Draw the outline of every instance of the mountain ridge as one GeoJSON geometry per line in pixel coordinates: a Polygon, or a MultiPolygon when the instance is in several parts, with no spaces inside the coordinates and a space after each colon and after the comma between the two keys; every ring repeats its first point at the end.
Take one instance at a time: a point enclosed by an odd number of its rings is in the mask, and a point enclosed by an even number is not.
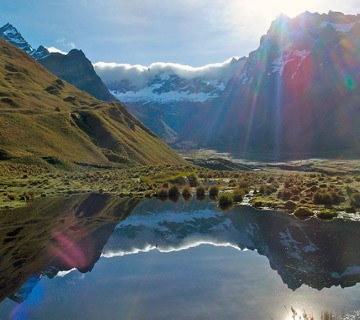
{"type": "Polygon", "coordinates": [[[90,61],[86,57],[84,53],[80,50],[74,49],[67,54],[51,52],[48,49],[41,45],[36,50],[32,48],[30,44],[26,41],[15,27],[9,23],[0,28],[0,38],[2,38],[19,48],[41,63],[45,68],[56,75],[60,78],[72,84],[78,88],[87,92],[99,100],[108,101],[118,101],[109,91],[96,73],[90,61]]]}
{"type": "Polygon", "coordinates": [[[138,120],[130,114],[120,102],[106,103],[95,98],[58,78],[49,72],[41,65],[24,52],[4,40],[0,39],[0,139],[0,160],[34,157],[48,161],[56,162],[58,158],[67,162],[106,166],[130,166],[138,164],[177,163],[184,163],[183,159],[167,146],[138,120]]]}
{"type": "MultiPolygon", "coordinates": [[[[359,48],[360,26],[360,15],[347,15],[331,11],[327,14],[322,14],[306,12],[292,19],[282,15],[273,21],[267,33],[261,37],[259,47],[250,53],[243,65],[229,80],[222,91],[211,99],[193,101],[182,99],[164,102],[159,99],[148,99],[140,102],[127,100],[128,109],[166,141],[176,148],[208,148],[231,153],[236,157],[252,157],[257,154],[271,154],[271,158],[293,157],[298,158],[327,155],[333,156],[356,157],[360,155],[359,135],[360,117],[359,106],[360,98],[357,92],[360,83],[359,74],[355,71],[360,68],[359,48]]],[[[111,84],[95,65],[96,70],[103,78],[106,85],[112,90],[111,84]]],[[[124,87],[123,97],[133,89],[124,87]]]]}

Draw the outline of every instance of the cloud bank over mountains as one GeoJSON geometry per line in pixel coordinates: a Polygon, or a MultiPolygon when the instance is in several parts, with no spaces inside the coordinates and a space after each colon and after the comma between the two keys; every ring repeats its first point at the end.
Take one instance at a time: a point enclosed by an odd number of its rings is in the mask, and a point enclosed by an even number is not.
{"type": "Polygon", "coordinates": [[[223,62],[210,64],[198,67],[195,67],[174,63],[159,62],[153,63],[149,66],[99,62],[95,63],[94,67],[97,73],[102,79],[107,84],[126,79],[139,87],[145,86],[148,81],[160,75],[163,77],[167,77],[171,75],[176,75],[181,78],[189,80],[199,78],[207,80],[224,79],[228,79],[233,76],[236,71],[243,66],[243,59],[238,57],[233,57],[223,62]]]}

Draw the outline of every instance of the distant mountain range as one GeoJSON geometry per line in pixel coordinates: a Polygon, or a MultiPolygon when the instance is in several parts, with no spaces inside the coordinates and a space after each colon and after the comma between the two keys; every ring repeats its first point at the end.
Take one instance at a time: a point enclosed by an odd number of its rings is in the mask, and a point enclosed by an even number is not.
{"type": "Polygon", "coordinates": [[[87,92],[100,100],[107,101],[116,101],[97,74],[95,72],[91,62],[89,61],[81,50],[73,49],[67,55],[55,52],[51,52],[43,46],[39,46],[36,50],[26,41],[15,27],[9,23],[0,28],[0,37],[6,40],[12,44],[18,47],[37,60],[48,70],[56,75],[60,78],[72,84],[78,88],[87,92]]]}
{"type": "Polygon", "coordinates": [[[81,51],[73,50],[66,55],[59,53],[50,53],[42,46],[35,51],[9,23],[0,29],[0,35],[35,58],[49,70],[70,83],[102,100],[109,101],[116,98],[125,103],[129,111],[137,117],[155,133],[172,146],[181,149],[192,149],[207,148],[230,153],[236,157],[280,160],[288,158],[328,157],[360,157],[360,72],[360,15],[346,15],[331,11],[327,14],[322,14],[306,12],[293,19],[281,15],[272,23],[268,32],[261,38],[259,47],[247,57],[230,59],[225,62],[196,68],[172,63],[155,63],[148,67],[99,62],[92,65],[81,51]]]}
{"type": "Polygon", "coordinates": [[[334,155],[360,155],[360,96],[359,92],[360,78],[360,15],[346,15],[334,12],[320,14],[306,12],[293,19],[281,15],[272,23],[268,33],[261,38],[259,47],[244,58],[234,58],[224,63],[196,68],[174,64],[159,63],[146,67],[100,63],[95,64],[95,69],[115,97],[127,103],[129,110],[166,141],[177,147],[197,148],[202,147],[231,152],[240,156],[270,155],[275,158],[285,156],[334,155]]]}

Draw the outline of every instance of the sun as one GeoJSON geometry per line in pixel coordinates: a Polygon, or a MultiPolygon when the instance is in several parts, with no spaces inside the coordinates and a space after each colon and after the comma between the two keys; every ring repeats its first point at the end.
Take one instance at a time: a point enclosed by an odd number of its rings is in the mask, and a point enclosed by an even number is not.
{"type": "Polygon", "coordinates": [[[271,0],[273,1],[265,0],[252,0],[247,2],[246,6],[253,11],[258,11],[262,15],[271,16],[269,17],[274,17],[280,14],[284,14],[292,18],[301,13],[305,11],[316,11],[324,0],[303,0],[299,1],[279,0],[271,0]]]}

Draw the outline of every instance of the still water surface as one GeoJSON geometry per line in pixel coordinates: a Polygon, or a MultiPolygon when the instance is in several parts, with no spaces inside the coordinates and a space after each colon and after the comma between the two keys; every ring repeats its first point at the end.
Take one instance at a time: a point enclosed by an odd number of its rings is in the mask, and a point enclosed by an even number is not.
{"type": "Polygon", "coordinates": [[[224,213],[209,201],[172,202],[121,200],[102,195],[78,196],[36,205],[30,212],[28,208],[7,213],[13,217],[3,221],[1,231],[4,244],[0,262],[0,286],[1,292],[0,319],[275,319],[294,319],[291,308],[298,312],[304,310],[318,319],[323,311],[335,312],[345,319],[360,319],[360,253],[358,249],[360,234],[359,223],[341,221],[325,222],[314,219],[300,222],[293,218],[279,213],[257,211],[249,207],[235,208],[224,213]],[[16,216],[30,219],[21,225],[16,216]],[[39,219],[45,215],[50,219],[39,219]]]}

